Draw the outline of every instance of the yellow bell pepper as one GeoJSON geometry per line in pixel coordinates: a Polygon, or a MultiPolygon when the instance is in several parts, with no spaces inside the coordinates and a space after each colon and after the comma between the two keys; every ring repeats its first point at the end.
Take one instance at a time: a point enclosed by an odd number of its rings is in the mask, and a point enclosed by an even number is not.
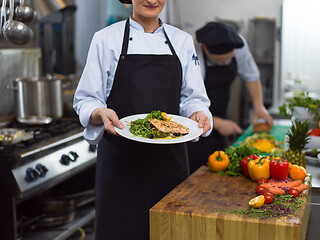
{"type": "Polygon", "coordinates": [[[260,178],[264,178],[269,179],[270,175],[269,159],[268,158],[263,156],[259,156],[259,158],[249,162],[248,165],[248,171],[250,178],[254,181],[256,181],[260,179],[260,178]]]}

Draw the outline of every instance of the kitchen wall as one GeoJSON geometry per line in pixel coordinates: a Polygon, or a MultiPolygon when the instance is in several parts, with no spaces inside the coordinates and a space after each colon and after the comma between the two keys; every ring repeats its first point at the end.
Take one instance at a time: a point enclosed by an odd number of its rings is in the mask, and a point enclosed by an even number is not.
{"type": "Polygon", "coordinates": [[[192,34],[193,34],[195,30],[204,25],[207,21],[213,21],[219,19],[237,21],[242,23],[240,31],[246,37],[248,30],[248,20],[256,17],[269,18],[274,19],[278,17],[282,0],[212,0],[197,0],[195,5],[195,0],[173,0],[179,2],[180,12],[181,19],[177,20],[184,30],[192,34]]]}
{"type": "Polygon", "coordinates": [[[86,1],[88,0],[76,0],[75,3],[77,9],[75,13],[75,47],[76,69],[77,73],[82,73],[86,61],[87,55],[92,38],[95,32],[99,30],[104,27],[105,27],[106,23],[106,1],[104,0],[86,1]]]}
{"type": "Polygon", "coordinates": [[[293,89],[303,89],[317,93],[320,97],[320,70],[319,66],[320,58],[320,26],[319,28],[320,18],[319,12],[320,6],[320,0],[307,0],[303,1],[299,0],[283,0],[283,16],[282,49],[282,74],[281,78],[285,81],[282,81],[282,89],[291,87],[293,89]]]}

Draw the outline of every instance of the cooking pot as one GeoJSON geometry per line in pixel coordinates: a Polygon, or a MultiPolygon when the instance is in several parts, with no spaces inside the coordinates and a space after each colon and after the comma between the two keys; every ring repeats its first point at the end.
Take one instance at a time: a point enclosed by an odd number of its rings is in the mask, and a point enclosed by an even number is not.
{"type": "Polygon", "coordinates": [[[44,77],[15,78],[13,85],[14,95],[15,112],[17,119],[23,119],[32,116],[48,117],[57,118],[62,117],[63,113],[62,83],[63,80],[52,75],[48,75],[44,77]]]}

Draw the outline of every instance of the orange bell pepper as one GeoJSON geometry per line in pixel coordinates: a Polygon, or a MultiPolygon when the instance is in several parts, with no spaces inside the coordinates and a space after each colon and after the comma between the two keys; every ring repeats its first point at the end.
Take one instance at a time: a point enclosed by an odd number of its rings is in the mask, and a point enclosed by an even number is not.
{"type": "Polygon", "coordinates": [[[208,164],[209,170],[216,172],[221,171],[225,171],[228,166],[230,161],[229,157],[224,153],[226,152],[220,151],[215,151],[214,153],[209,156],[208,160],[208,164]]]}

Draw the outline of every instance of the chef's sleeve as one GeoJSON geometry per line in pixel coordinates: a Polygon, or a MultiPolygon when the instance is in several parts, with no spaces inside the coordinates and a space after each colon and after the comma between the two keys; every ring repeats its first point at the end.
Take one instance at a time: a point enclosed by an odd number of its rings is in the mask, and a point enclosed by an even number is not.
{"type": "Polygon", "coordinates": [[[193,40],[190,34],[185,40],[184,46],[185,48],[181,57],[182,66],[183,70],[183,74],[181,94],[180,113],[182,116],[189,117],[193,113],[197,111],[203,111],[209,117],[211,125],[211,129],[207,133],[203,135],[204,137],[209,135],[212,130],[213,122],[212,115],[209,110],[210,102],[205,89],[204,82],[202,77],[201,72],[199,61],[196,53],[193,40]]]}
{"type": "Polygon", "coordinates": [[[260,80],[260,73],[256,63],[251,53],[248,45],[246,40],[241,36],[244,42],[244,46],[243,47],[239,49],[235,49],[235,56],[237,64],[238,72],[238,76],[245,81],[250,82],[260,80]]]}
{"type": "Polygon", "coordinates": [[[106,73],[109,70],[105,68],[109,65],[105,64],[106,60],[102,58],[104,57],[103,50],[104,45],[101,39],[96,32],[91,42],[90,47],[88,52],[87,61],[83,72],[78,85],[76,91],[74,98],[73,106],[76,112],[79,116],[80,121],[83,127],[85,128],[84,133],[84,138],[91,144],[97,144],[100,140],[103,134],[104,130],[104,125],[92,125],[89,121],[92,113],[95,109],[100,108],[106,108],[106,87],[107,81],[103,80],[107,78],[106,73]]]}

